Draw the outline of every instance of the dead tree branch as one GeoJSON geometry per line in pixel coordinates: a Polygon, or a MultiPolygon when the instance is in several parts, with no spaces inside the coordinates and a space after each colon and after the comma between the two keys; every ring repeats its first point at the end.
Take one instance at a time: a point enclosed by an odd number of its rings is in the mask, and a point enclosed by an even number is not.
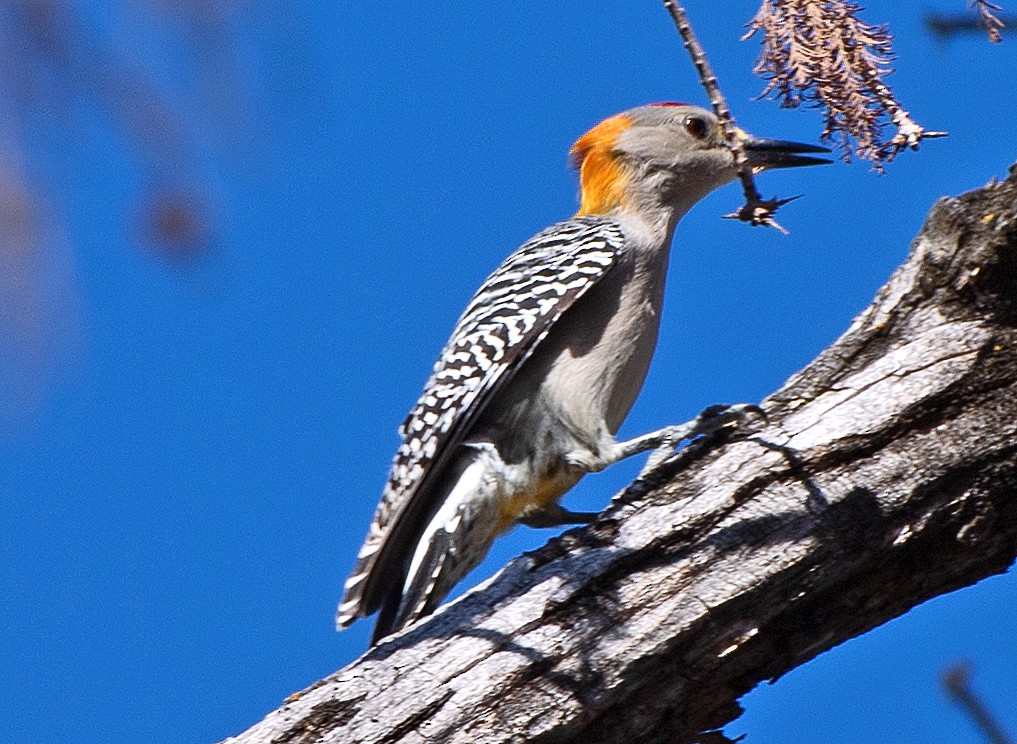
{"type": "Polygon", "coordinates": [[[825,118],[823,139],[837,146],[846,161],[853,153],[873,163],[874,169],[881,170],[903,149],[917,149],[922,139],[945,136],[944,132],[929,131],[914,121],[884,81],[892,71],[893,39],[886,25],[870,25],[860,18],[861,6],[845,0],[762,0],[761,6],[749,24],[743,40],[758,34],[761,40],[761,52],[755,71],[767,81],[762,96],[774,97],[785,107],[793,108],[803,104],[821,108],[825,118]],[[893,135],[887,136],[887,126],[893,127],[893,135]]]}
{"type": "Polygon", "coordinates": [[[1005,570],[1017,554],[1017,173],[1015,169],[1008,180],[936,204],[905,262],[838,341],[762,403],[770,420],[764,429],[728,441],[698,442],[662,465],[649,481],[634,483],[593,525],[567,533],[510,563],[496,578],[296,696],[231,744],[314,742],[691,742],[739,716],[738,698],[761,682],[775,677],[927,600],[1005,570]]]}

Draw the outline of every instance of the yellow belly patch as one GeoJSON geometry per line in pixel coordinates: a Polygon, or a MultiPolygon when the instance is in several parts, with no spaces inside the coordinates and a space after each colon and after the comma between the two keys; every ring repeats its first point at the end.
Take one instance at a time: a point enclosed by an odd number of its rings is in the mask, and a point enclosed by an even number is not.
{"type": "Polygon", "coordinates": [[[498,533],[503,532],[508,529],[520,518],[530,512],[535,511],[557,500],[577,482],[578,478],[565,473],[542,479],[535,490],[516,493],[498,501],[498,533]]]}

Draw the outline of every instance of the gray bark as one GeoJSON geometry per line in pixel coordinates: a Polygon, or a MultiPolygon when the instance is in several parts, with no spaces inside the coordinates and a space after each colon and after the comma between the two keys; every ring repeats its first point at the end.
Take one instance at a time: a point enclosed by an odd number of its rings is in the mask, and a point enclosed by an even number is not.
{"type": "Polygon", "coordinates": [[[491,581],[298,695],[232,742],[690,742],[739,715],[738,698],[763,680],[773,679],[829,648],[906,612],[921,602],[1005,570],[1017,554],[1017,169],[1007,181],[936,203],[908,258],[843,336],[763,403],[768,423],[688,447],[618,497],[596,524],[563,535],[512,562],[491,581]]]}

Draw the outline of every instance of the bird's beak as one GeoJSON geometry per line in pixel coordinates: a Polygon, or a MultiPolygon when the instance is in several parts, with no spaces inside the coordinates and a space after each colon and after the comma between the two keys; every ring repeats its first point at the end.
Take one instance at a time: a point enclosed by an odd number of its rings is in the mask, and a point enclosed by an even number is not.
{"type": "Polygon", "coordinates": [[[829,149],[824,147],[796,142],[747,136],[743,143],[750,165],[757,170],[795,167],[832,163],[829,159],[809,156],[801,153],[829,153],[829,149]]]}

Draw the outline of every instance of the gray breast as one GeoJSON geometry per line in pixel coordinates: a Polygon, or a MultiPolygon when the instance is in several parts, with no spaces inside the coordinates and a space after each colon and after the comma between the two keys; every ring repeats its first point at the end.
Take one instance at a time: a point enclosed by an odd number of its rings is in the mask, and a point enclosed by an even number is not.
{"type": "Polygon", "coordinates": [[[562,317],[482,417],[470,439],[493,441],[506,462],[555,459],[581,448],[595,453],[612,440],[641,389],[656,345],[667,257],[634,252],[623,257],[602,280],[570,308],[562,317]]]}

